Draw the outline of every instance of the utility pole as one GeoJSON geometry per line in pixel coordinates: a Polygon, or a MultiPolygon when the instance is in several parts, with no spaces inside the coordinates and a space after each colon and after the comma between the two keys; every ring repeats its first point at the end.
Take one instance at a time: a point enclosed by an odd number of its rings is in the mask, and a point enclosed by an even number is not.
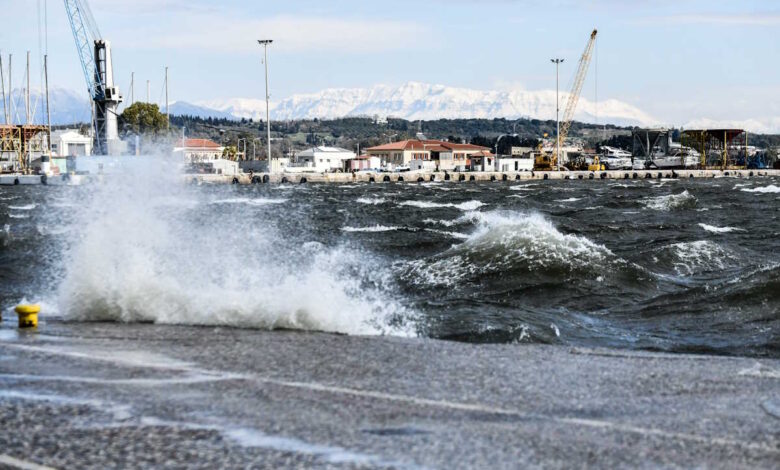
{"type": "Polygon", "coordinates": [[[30,51],[27,51],[26,76],[25,106],[26,110],[26,124],[29,125],[31,124],[30,115],[31,115],[30,104],[30,51]]]}
{"type": "Polygon", "coordinates": [[[146,101],[147,103],[151,103],[150,98],[150,80],[147,80],[147,97],[146,101]]]}
{"type": "Polygon", "coordinates": [[[134,103],[134,72],[131,72],[131,76],[130,93],[130,105],[132,106],[134,103]]]}
{"type": "Polygon", "coordinates": [[[560,148],[561,144],[560,140],[559,103],[559,65],[565,61],[561,58],[555,58],[550,61],[556,64],[556,150],[555,154],[556,160],[556,165],[560,170],[560,148]]]}
{"type": "Polygon", "coordinates": [[[165,69],[165,93],[166,125],[166,129],[169,129],[170,125],[169,111],[168,90],[168,66],[166,66],[165,69]]]}
{"type": "Polygon", "coordinates": [[[265,76],[266,98],[266,116],[267,138],[267,146],[268,152],[267,156],[268,172],[269,174],[273,173],[273,169],[271,151],[270,119],[270,103],[268,65],[268,53],[267,55],[268,46],[274,41],[269,39],[264,40],[258,40],[258,43],[262,45],[264,49],[264,54],[265,76]]]}

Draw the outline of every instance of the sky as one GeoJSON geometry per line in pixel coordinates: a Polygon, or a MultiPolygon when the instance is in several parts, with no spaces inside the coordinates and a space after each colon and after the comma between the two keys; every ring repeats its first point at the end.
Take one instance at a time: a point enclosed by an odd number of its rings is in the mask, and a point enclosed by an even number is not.
{"type": "MultiPolygon", "coordinates": [[[[192,102],[226,98],[262,98],[264,90],[262,52],[255,39],[273,38],[269,59],[272,100],[333,87],[366,87],[377,84],[399,85],[413,81],[484,90],[507,89],[543,90],[555,88],[555,70],[549,58],[565,58],[561,71],[562,90],[570,84],[591,29],[599,29],[596,55],[582,95],[590,99],[613,98],[630,103],[669,124],[679,124],[700,118],[720,120],[780,119],[780,1],[640,0],[436,0],[332,1],[288,0],[279,1],[215,0],[88,0],[102,36],[112,42],[116,80],[124,95],[128,96],[131,72],[135,72],[136,98],[146,96],[146,80],[151,80],[152,101],[162,102],[164,67],[170,68],[170,99],[192,102]]],[[[0,32],[0,51],[14,54],[14,81],[19,84],[25,51],[32,50],[34,68],[46,49],[50,58],[50,85],[86,92],[86,87],[62,0],[0,0],[5,20],[0,32]],[[39,36],[38,15],[46,11],[48,40],[39,36]]]]}

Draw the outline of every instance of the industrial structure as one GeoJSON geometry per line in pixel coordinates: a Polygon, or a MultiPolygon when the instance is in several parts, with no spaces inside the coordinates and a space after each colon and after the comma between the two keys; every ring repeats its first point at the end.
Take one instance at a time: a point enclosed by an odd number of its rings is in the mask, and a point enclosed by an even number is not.
{"type": "MultiPolygon", "coordinates": [[[[560,169],[560,147],[564,142],[569,132],[591,60],[597,35],[597,31],[595,28],[591,33],[585,49],[580,59],[577,72],[568,99],[564,114],[563,121],[558,124],[558,134],[556,137],[556,144],[554,152],[550,154],[540,150],[539,155],[536,159],[534,169],[538,171],[547,171],[556,169],[560,169]]],[[[557,67],[560,62],[556,62],[553,60],[557,67]]]]}
{"type": "Polygon", "coordinates": [[[700,156],[700,168],[721,169],[728,169],[747,168],[750,164],[751,150],[748,145],[748,132],[742,129],[703,129],[699,130],[684,130],[681,135],[681,145],[695,149],[700,156]]]}
{"type": "Polygon", "coordinates": [[[111,48],[110,42],[103,39],[93,17],[86,0],[64,0],[65,7],[71,27],[87,85],[88,91],[93,103],[92,117],[93,149],[95,153],[105,155],[122,153],[123,143],[119,140],[117,120],[117,109],[122,100],[119,88],[115,86],[114,81],[111,48]]]}
{"type": "MultiPolygon", "coordinates": [[[[30,53],[27,52],[26,85],[24,89],[24,122],[19,115],[15,120],[13,92],[11,85],[12,75],[12,56],[9,56],[8,67],[8,90],[6,94],[6,75],[2,69],[2,64],[0,60],[0,88],[2,89],[3,117],[4,124],[0,125],[0,173],[5,172],[28,174],[49,164],[50,160],[50,134],[48,96],[48,84],[46,84],[46,124],[35,124],[35,120],[33,108],[30,95],[30,53]]],[[[47,58],[44,56],[44,75],[48,83],[47,58]]]]}

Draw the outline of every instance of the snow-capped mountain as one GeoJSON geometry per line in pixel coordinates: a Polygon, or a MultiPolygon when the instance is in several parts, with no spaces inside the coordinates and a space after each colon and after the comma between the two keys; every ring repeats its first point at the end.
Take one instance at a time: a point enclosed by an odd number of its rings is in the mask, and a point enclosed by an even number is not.
{"type": "MultiPolygon", "coordinates": [[[[51,125],[56,125],[89,122],[91,118],[91,106],[86,93],[81,94],[65,88],[51,88],[49,92],[49,98],[51,113],[51,125]]],[[[46,124],[45,94],[38,90],[31,90],[30,95],[30,121],[35,124],[46,124]]],[[[27,122],[24,91],[20,89],[14,89],[8,101],[13,123],[23,123],[27,122]]]]}
{"type": "MultiPolygon", "coordinates": [[[[528,117],[542,119],[555,119],[555,91],[529,91],[525,90],[503,91],[484,91],[412,82],[397,87],[378,85],[368,88],[341,88],[327,89],[317,93],[295,95],[272,104],[271,117],[275,119],[330,118],[364,115],[390,116],[412,120],[422,119],[427,120],[445,118],[485,118],[502,117],[511,118],[528,117]]],[[[659,122],[651,116],[632,105],[616,100],[608,100],[598,103],[598,107],[586,98],[580,98],[574,119],[594,123],[598,112],[598,121],[622,125],[654,125],[659,122]]],[[[232,114],[237,117],[262,119],[265,113],[265,101],[253,99],[231,99],[223,101],[215,100],[198,103],[203,106],[232,114]]],[[[568,97],[568,93],[561,93],[562,110],[568,97]]]]}

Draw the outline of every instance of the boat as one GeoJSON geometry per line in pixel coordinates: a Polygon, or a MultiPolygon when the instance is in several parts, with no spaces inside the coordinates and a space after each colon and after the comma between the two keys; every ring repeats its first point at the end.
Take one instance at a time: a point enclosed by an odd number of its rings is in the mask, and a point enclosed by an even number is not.
{"type": "Polygon", "coordinates": [[[691,168],[698,166],[700,162],[700,155],[698,151],[689,147],[684,147],[679,143],[671,142],[668,147],[668,151],[664,151],[661,147],[654,147],[649,166],[660,169],[691,168]]]}
{"type": "Polygon", "coordinates": [[[629,152],[618,148],[606,146],[602,146],[601,149],[602,153],[600,159],[601,163],[609,170],[619,170],[632,169],[632,154],[629,152]]]}

